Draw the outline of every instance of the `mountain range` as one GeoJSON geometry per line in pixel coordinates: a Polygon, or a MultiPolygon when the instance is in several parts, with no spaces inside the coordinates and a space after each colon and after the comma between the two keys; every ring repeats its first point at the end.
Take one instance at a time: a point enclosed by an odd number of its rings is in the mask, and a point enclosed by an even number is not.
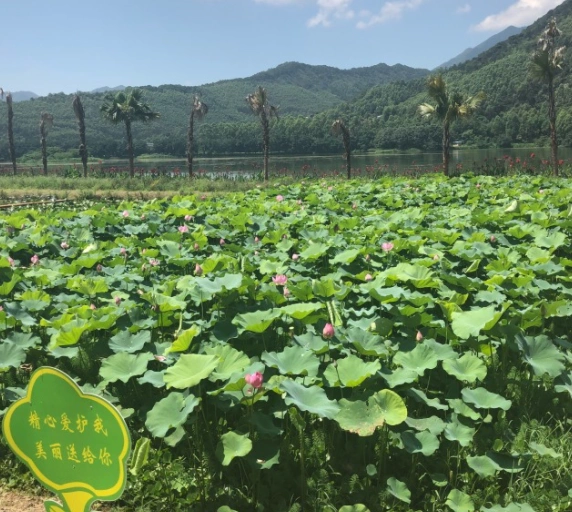
{"type": "MultiPolygon", "coordinates": [[[[190,104],[194,94],[198,94],[211,110],[198,129],[197,140],[199,154],[257,153],[260,149],[259,125],[243,99],[259,85],[267,88],[271,103],[280,106],[280,120],[272,127],[272,151],[284,153],[325,153],[339,151],[339,141],[332,137],[330,127],[334,119],[343,118],[350,127],[354,149],[439,149],[440,129],[417,116],[417,105],[426,101],[425,80],[430,71],[400,65],[390,66],[384,64],[348,70],[290,62],[247,78],[223,81],[196,87],[169,85],[143,87],[146,101],[162,116],[157,122],[133,126],[137,152],[147,152],[147,143],[153,143],[153,151],[181,156],[185,154],[186,129],[190,104]]],[[[530,80],[530,56],[548,19],[554,15],[563,34],[559,44],[572,47],[572,0],[565,0],[562,4],[516,35],[509,36],[513,31],[503,31],[505,39],[471,59],[444,70],[444,75],[451,88],[471,94],[484,91],[487,98],[473,118],[455,123],[453,135],[477,146],[504,145],[520,142],[544,144],[548,133],[545,83],[530,80]]],[[[41,111],[50,112],[54,117],[54,126],[47,139],[50,146],[77,152],[77,125],[71,106],[72,96],[60,93],[17,104],[14,118],[17,154],[22,155],[37,150],[38,122],[41,111]]],[[[89,152],[96,157],[125,156],[125,146],[122,127],[105,123],[99,112],[106,88],[97,93],[81,93],[86,116],[89,152]]],[[[572,91],[561,72],[555,84],[559,110],[558,122],[561,140],[572,145],[572,91]]],[[[5,131],[0,129],[0,161],[7,158],[5,131]]],[[[563,69],[572,70],[572,59],[569,51],[565,56],[563,69]]],[[[0,108],[0,127],[5,125],[5,110],[0,108]]]]}
{"type": "MultiPolygon", "coordinates": [[[[392,67],[382,63],[370,67],[354,68],[346,70],[324,65],[320,66],[303,64],[295,62],[286,62],[272,69],[258,73],[247,78],[223,80],[209,85],[224,84],[238,80],[253,82],[288,84],[302,87],[309,90],[321,91],[325,89],[331,89],[335,95],[346,101],[351,99],[361,92],[386,81],[387,76],[394,80],[411,78],[410,68],[399,64],[392,67]],[[347,77],[351,77],[353,88],[347,88],[347,77]],[[327,79],[334,78],[333,84],[324,81],[327,79]]],[[[474,48],[469,48],[436,68],[447,68],[474,58],[491,47],[521,32],[524,29],[511,26],[492,36],[474,48]]],[[[14,102],[38,98],[37,94],[27,91],[17,91],[12,93],[14,102]]],[[[112,87],[104,86],[86,92],[95,94],[122,91],[127,88],[122,85],[112,87]]],[[[418,70],[422,75],[424,70],[418,70]]]]}

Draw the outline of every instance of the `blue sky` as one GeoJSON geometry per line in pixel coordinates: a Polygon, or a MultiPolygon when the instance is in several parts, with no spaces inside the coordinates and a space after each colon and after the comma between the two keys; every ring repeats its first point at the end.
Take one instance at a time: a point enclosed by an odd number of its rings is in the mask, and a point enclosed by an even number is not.
{"type": "Polygon", "coordinates": [[[526,26],[564,0],[163,0],[159,1],[141,0],[0,0],[3,23],[0,32],[2,55],[0,87],[11,91],[30,90],[42,95],[50,93],[84,91],[103,86],[179,84],[198,85],[224,79],[245,77],[287,61],[293,61],[347,68],[375,65],[380,62],[432,69],[465,49],[476,45],[509,25],[526,26]]]}

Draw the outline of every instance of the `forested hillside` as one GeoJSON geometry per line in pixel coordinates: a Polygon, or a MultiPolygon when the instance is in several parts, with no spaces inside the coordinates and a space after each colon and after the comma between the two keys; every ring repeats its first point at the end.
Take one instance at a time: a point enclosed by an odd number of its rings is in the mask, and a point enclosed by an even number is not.
{"type": "MultiPolygon", "coordinates": [[[[355,149],[439,149],[441,142],[441,131],[437,124],[420,118],[417,113],[417,105],[428,100],[424,90],[427,71],[397,66],[378,66],[344,71],[329,67],[288,63],[246,79],[219,82],[195,88],[170,85],[144,88],[148,103],[161,114],[161,119],[148,125],[134,125],[133,132],[137,153],[148,151],[183,156],[185,152],[187,119],[192,95],[198,92],[211,109],[205,121],[199,125],[196,139],[198,152],[205,155],[259,152],[261,147],[260,127],[243,98],[259,84],[268,88],[271,104],[280,105],[281,118],[272,124],[271,147],[274,153],[325,153],[340,152],[340,141],[331,135],[330,128],[334,119],[342,117],[352,132],[352,144],[355,149]],[[152,151],[145,146],[148,142],[154,143],[152,151]],[[353,95],[354,99],[348,102],[342,101],[353,95]],[[364,92],[373,83],[379,84],[364,92]]],[[[563,34],[558,43],[567,47],[563,69],[555,81],[560,145],[572,145],[572,91],[567,78],[572,70],[572,0],[567,1],[515,36],[497,45],[473,59],[447,70],[444,76],[450,87],[472,95],[483,90],[487,97],[473,117],[453,124],[451,137],[479,147],[496,146],[506,147],[515,143],[548,144],[547,85],[533,79],[530,72],[530,57],[549,18],[555,16],[563,34]]],[[[69,95],[58,94],[15,105],[16,147],[20,155],[38,148],[38,120],[42,110],[54,114],[54,127],[48,138],[48,145],[69,149],[78,147],[78,136],[69,95]]],[[[88,147],[91,155],[98,157],[125,156],[125,144],[122,126],[106,125],[98,112],[103,99],[102,94],[83,94],[86,115],[88,147]]],[[[7,159],[5,108],[0,108],[0,159],[7,159]]]]}
{"type": "MultiPolygon", "coordinates": [[[[400,65],[390,66],[380,64],[372,67],[343,70],[326,66],[313,66],[291,62],[245,79],[228,80],[196,87],[165,85],[157,87],[143,87],[146,100],[162,117],[150,125],[134,125],[134,135],[137,152],[145,151],[147,142],[155,144],[153,151],[180,155],[184,154],[188,116],[193,95],[198,93],[210,109],[204,124],[223,123],[220,128],[224,134],[228,122],[237,122],[251,124],[255,120],[244,99],[259,85],[267,87],[272,103],[280,107],[280,117],[295,116],[309,116],[328,109],[358,96],[377,84],[426,76],[430,71],[400,65]]],[[[14,105],[15,146],[19,156],[38,149],[38,125],[41,112],[50,112],[54,117],[54,125],[48,137],[48,146],[70,149],[78,146],[74,113],[71,106],[72,96],[61,93],[50,95],[14,105]]],[[[105,94],[81,93],[86,116],[88,149],[91,154],[98,157],[125,156],[122,126],[106,125],[99,112],[105,94]]],[[[232,147],[225,147],[223,151],[257,151],[259,146],[257,136],[256,141],[232,142],[232,147]]],[[[5,129],[0,128],[0,160],[8,159],[5,129]]],[[[6,126],[6,109],[0,105],[0,127],[6,126]]],[[[248,126],[244,126],[237,130],[233,128],[233,139],[239,139],[248,126]]]]}

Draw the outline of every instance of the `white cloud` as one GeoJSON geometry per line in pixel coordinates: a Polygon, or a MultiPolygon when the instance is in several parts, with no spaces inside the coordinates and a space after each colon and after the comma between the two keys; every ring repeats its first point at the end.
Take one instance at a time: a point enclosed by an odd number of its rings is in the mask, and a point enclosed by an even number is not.
{"type": "Polygon", "coordinates": [[[405,11],[415,9],[426,0],[396,0],[394,1],[388,1],[384,3],[378,14],[371,15],[368,20],[358,22],[356,27],[363,29],[376,24],[384,23],[391,20],[400,19],[405,11]]]}
{"type": "Polygon", "coordinates": [[[457,8],[456,13],[461,14],[465,14],[470,12],[471,10],[471,5],[468,3],[466,3],[466,4],[457,8]]]}
{"type": "Polygon", "coordinates": [[[561,4],[565,0],[518,0],[502,12],[488,16],[473,28],[478,31],[499,31],[510,26],[526,26],[530,24],[553,8],[561,4]]]}
{"type": "Polygon", "coordinates": [[[331,18],[342,19],[351,19],[355,16],[355,12],[350,7],[353,0],[318,0],[317,2],[319,9],[318,13],[308,21],[308,27],[314,27],[320,25],[327,26],[331,25],[331,18]]]}

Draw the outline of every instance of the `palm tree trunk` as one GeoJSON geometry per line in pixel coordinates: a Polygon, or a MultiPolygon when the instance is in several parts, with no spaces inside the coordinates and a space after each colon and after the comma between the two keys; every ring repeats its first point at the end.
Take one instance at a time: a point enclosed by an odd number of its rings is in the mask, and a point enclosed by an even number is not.
{"type": "Polygon", "coordinates": [[[193,153],[194,131],[194,113],[195,115],[194,104],[191,108],[191,112],[189,120],[188,136],[187,145],[187,160],[188,172],[189,178],[193,178],[193,153]]]}
{"type": "Polygon", "coordinates": [[[47,155],[46,132],[45,123],[43,119],[40,124],[41,144],[42,157],[43,171],[44,175],[48,175],[47,155]]]}
{"type": "Polygon", "coordinates": [[[449,123],[445,121],[443,128],[443,139],[442,143],[444,175],[449,178],[449,158],[450,136],[450,130],[449,123]]]}
{"type": "Polygon", "coordinates": [[[269,147],[270,143],[269,138],[269,122],[265,112],[263,110],[261,113],[261,121],[263,132],[263,149],[264,171],[264,180],[267,181],[269,180],[269,147]]]}
{"type": "Polygon", "coordinates": [[[558,144],[556,128],[556,113],[555,100],[554,87],[552,78],[549,78],[548,84],[549,102],[549,119],[551,142],[551,148],[553,172],[554,176],[558,176],[559,172],[558,149],[558,144]]]}
{"type": "Polygon", "coordinates": [[[346,166],[347,180],[351,179],[351,157],[350,138],[349,133],[350,132],[346,131],[343,134],[343,140],[345,152],[346,166]]]}
{"type": "Polygon", "coordinates": [[[129,160],[129,167],[130,177],[134,179],[134,159],[133,142],[131,128],[131,121],[126,119],[125,123],[127,139],[127,148],[129,160]]]}
{"type": "Polygon", "coordinates": [[[16,176],[17,172],[17,167],[15,149],[14,143],[13,124],[13,107],[12,96],[9,92],[6,97],[6,101],[8,110],[8,135],[9,151],[13,169],[13,175],[16,176]]]}
{"type": "Polygon", "coordinates": [[[87,156],[88,158],[87,151],[86,140],[85,125],[84,118],[79,123],[80,144],[79,151],[82,162],[84,178],[87,178],[87,156]]]}

